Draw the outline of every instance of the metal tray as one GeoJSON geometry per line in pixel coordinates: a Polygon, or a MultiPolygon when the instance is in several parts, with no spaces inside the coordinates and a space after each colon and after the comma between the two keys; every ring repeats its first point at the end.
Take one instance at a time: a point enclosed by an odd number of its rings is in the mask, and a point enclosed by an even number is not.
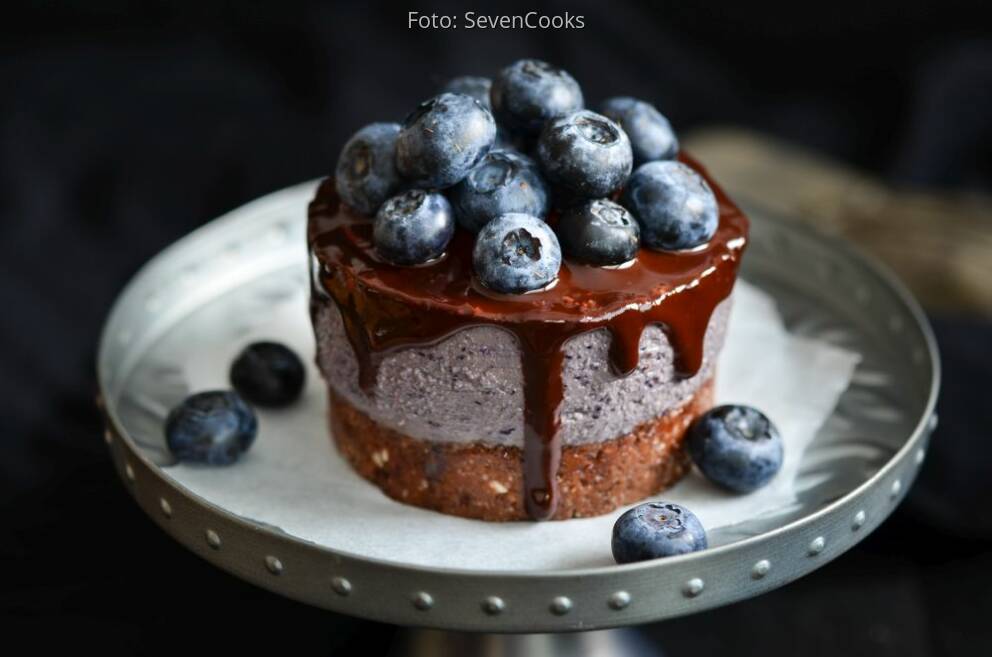
{"type": "MultiPolygon", "coordinates": [[[[917,304],[892,276],[841,242],[812,233],[792,222],[752,213],[752,240],[742,275],[774,296],[790,330],[856,350],[863,355],[854,380],[804,456],[800,475],[801,493],[795,508],[741,523],[719,539],[720,546],[694,554],[632,565],[552,572],[496,572],[422,568],[364,558],[300,540],[277,529],[235,515],[183,489],[162,472],[163,449],[147,436],[159,434],[164,401],[140,383],[156,379],[155,390],[172,387],[172,397],[185,391],[185,384],[147,358],[164,337],[180,330],[189,317],[221,297],[276,280],[305,286],[307,275],[304,240],[305,208],[315,184],[307,183],[266,196],[208,224],[161,253],[136,275],[115,303],[101,337],[98,364],[101,398],[107,422],[106,440],[123,481],[142,509],[173,538],[215,565],[257,585],[318,607],[401,625],[487,632],[555,632],[631,625],[686,614],[760,594],[806,574],[849,549],[882,522],[904,496],[924,458],[927,440],[937,421],[933,410],[939,384],[939,362],[932,334],[917,304]]],[[[237,334],[238,326],[217,325],[214,330],[237,334]]]]}

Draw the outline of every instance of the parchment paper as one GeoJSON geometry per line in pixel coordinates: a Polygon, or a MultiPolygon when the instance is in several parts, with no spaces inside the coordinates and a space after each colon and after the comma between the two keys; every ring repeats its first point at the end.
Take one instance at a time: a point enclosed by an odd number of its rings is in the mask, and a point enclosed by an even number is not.
{"type": "MultiPolygon", "coordinates": [[[[259,412],[260,434],[253,448],[234,466],[218,468],[179,464],[165,471],[193,492],[234,513],[275,526],[296,537],[345,552],[419,566],[515,571],[564,569],[612,564],[610,544],[612,525],[623,509],[597,518],[550,522],[489,523],[452,517],[395,502],[355,474],[338,455],[327,434],[325,385],[312,366],[303,398],[288,410],[259,412]]],[[[848,385],[859,358],[855,353],[786,332],[772,298],[752,285],[738,281],[726,344],[717,369],[717,401],[749,403],[763,410],[777,424],[786,442],[783,469],[767,487],[748,495],[733,495],[719,490],[695,471],[658,498],[675,501],[695,511],[709,532],[789,506],[795,497],[795,479],[801,455],[848,385]]],[[[250,339],[275,338],[292,346],[310,364],[314,349],[303,289],[298,296],[275,307],[268,319],[254,327],[250,339]]],[[[243,344],[213,343],[208,339],[198,342],[185,370],[193,390],[227,387],[226,375],[230,361],[243,344]]]]}

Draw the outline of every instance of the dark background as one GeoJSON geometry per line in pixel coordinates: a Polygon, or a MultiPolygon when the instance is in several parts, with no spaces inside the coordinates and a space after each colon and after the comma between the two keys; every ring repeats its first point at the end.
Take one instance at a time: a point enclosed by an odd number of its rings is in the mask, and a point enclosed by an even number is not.
{"type": "MultiPolygon", "coordinates": [[[[9,3],[0,10],[0,417],[0,638],[6,643],[22,638],[43,653],[86,646],[106,654],[163,654],[183,649],[245,651],[292,649],[299,654],[383,654],[394,628],[322,612],[253,588],[211,567],[172,542],[141,514],[119,485],[107,456],[94,403],[94,348],[102,321],[116,293],[145,260],[196,226],[267,191],[328,173],[344,138],[365,122],[397,119],[451,75],[490,72],[524,55],[564,65],[580,80],[589,100],[625,93],[653,100],[682,132],[714,123],[742,125],[807,146],[896,185],[989,193],[992,186],[992,43],[976,2],[792,3],[792,8],[759,9],[747,3],[499,3],[499,13],[583,13],[587,27],[580,31],[410,31],[405,11],[456,13],[494,9],[481,3],[331,5],[296,1],[168,4],[98,1],[9,3]]],[[[946,369],[938,432],[920,480],[895,516],[854,551],[803,580],[749,602],[645,628],[672,655],[983,655],[992,653],[992,512],[989,383],[992,331],[984,319],[934,316],[946,369]]]]}

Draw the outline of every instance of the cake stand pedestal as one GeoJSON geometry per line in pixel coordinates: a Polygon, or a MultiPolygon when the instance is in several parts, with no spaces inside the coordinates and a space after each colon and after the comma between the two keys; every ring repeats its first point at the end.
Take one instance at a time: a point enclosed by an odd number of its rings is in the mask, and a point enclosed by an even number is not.
{"type": "Polygon", "coordinates": [[[448,632],[437,630],[414,630],[403,632],[391,652],[389,657],[464,657],[468,656],[489,657],[662,657],[662,653],[643,640],[633,629],[618,629],[552,634],[488,634],[448,632]]]}
{"type": "MultiPolygon", "coordinates": [[[[162,467],[161,420],[144,411],[166,403],[156,396],[163,386],[183,384],[166,381],[148,357],[171,334],[174,338],[195,313],[223,299],[236,298],[262,279],[282,277],[288,270],[305,284],[304,209],[315,185],[308,183],[265,197],[209,224],[160,254],[135,277],[116,302],[101,337],[98,367],[107,443],[119,476],[140,507],[170,536],[214,565],[263,588],[327,610],[430,631],[411,632],[398,650],[404,655],[621,655],[630,652],[631,634],[596,631],[645,623],[693,613],[754,596],[797,579],[835,558],[869,534],[892,512],[915,478],[936,420],[934,409],[939,382],[939,363],[931,331],[915,301],[888,273],[840,242],[812,233],[794,223],[752,213],[752,240],[741,274],[773,296],[789,330],[857,350],[862,358],[850,386],[802,459],[796,503],[779,513],[753,518],[712,533],[710,550],[637,564],[546,571],[433,568],[369,558],[301,540],[272,526],[241,517],[179,485],[162,467]]],[[[230,331],[228,322],[219,322],[196,330],[230,331]]],[[[181,346],[196,340],[195,330],[172,342],[181,346]]]]}

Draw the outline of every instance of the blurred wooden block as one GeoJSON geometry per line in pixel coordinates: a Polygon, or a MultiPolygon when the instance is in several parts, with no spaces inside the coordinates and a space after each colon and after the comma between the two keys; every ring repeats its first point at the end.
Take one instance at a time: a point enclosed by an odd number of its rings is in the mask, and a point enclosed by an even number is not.
{"type": "Polygon", "coordinates": [[[840,235],[881,259],[903,279],[928,310],[946,313],[970,313],[992,318],[992,198],[972,194],[894,189],[862,173],[850,169],[794,145],[730,127],[692,132],[685,141],[685,148],[700,160],[721,184],[740,204],[811,224],[822,231],[840,235]]]}

